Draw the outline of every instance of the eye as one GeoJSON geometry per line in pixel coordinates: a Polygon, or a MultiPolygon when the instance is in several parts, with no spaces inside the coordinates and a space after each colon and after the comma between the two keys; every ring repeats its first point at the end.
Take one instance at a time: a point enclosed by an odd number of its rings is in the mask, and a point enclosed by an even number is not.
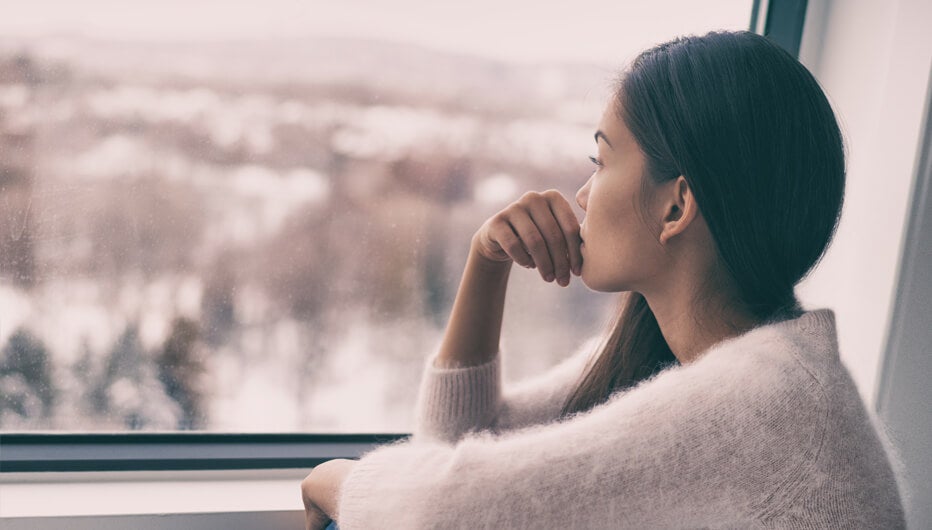
{"type": "Polygon", "coordinates": [[[589,155],[588,158],[593,164],[599,167],[603,167],[603,163],[599,159],[594,156],[589,155]]]}

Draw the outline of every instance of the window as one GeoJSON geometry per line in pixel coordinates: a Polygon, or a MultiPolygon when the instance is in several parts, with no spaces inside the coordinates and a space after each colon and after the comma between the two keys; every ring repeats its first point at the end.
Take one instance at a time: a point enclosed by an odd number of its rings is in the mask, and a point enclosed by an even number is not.
{"type": "MultiPolygon", "coordinates": [[[[571,199],[587,176],[591,136],[613,76],[638,50],[677,34],[747,27],[752,5],[748,0],[706,2],[701,13],[684,8],[692,2],[551,4],[487,1],[452,5],[424,2],[273,2],[232,4],[217,2],[117,3],[95,0],[70,5],[41,1],[16,6],[17,16],[0,21],[0,373],[0,431],[310,431],[321,433],[409,432],[424,356],[439,343],[472,235],[482,221],[527,190],[557,188],[571,199]]],[[[565,289],[539,282],[536,273],[514,269],[502,338],[509,353],[507,378],[513,380],[541,371],[600,330],[613,297],[591,293],[577,281],[565,289]]]]}

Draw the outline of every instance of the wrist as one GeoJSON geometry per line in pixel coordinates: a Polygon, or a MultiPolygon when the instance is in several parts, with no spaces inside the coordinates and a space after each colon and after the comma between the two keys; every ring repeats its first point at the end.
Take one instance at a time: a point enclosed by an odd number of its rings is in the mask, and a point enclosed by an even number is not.
{"type": "Polygon", "coordinates": [[[487,257],[480,249],[480,245],[475,235],[471,242],[469,251],[468,262],[478,269],[483,272],[506,274],[510,271],[513,261],[512,259],[500,260],[495,260],[487,257]]]}

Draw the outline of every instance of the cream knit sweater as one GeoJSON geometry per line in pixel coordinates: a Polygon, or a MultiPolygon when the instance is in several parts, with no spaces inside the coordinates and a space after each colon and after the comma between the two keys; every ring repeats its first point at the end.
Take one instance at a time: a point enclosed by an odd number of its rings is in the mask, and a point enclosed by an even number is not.
{"type": "Polygon", "coordinates": [[[428,358],[418,397],[416,427],[411,439],[381,446],[364,455],[342,485],[338,519],[340,530],[396,528],[403,529],[800,528],[905,528],[904,514],[892,466],[850,376],[839,357],[834,312],[824,309],[805,313],[797,319],[765,325],[717,344],[692,363],[672,366],[586,412],[557,420],[562,405],[582,373],[591,352],[582,349],[539,377],[502,390],[500,354],[482,366],[448,369],[434,367],[435,354],[428,358]]]}

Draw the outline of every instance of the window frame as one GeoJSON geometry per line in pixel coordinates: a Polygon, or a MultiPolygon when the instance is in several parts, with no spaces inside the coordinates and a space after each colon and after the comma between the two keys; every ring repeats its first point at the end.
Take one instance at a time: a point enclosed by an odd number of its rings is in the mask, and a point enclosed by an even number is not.
{"type": "Polygon", "coordinates": [[[766,36],[789,52],[794,57],[798,58],[808,4],[808,0],[753,0],[750,24],[750,31],[766,36]]]}
{"type": "MultiPolygon", "coordinates": [[[[224,433],[183,432],[51,433],[0,432],[0,473],[116,471],[163,471],[310,468],[333,458],[355,458],[377,446],[409,437],[410,433],[324,434],[298,433],[224,433]]],[[[808,0],[753,0],[749,30],[767,36],[798,58],[808,0]]]]}
{"type": "Polygon", "coordinates": [[[0,473],[48,472],[128,471],[229,470],[260,469],[311,468],[330,459],[341,458],[354,458],[379,445],[402,439],[410,435],[385,433],[371,434],[248,433],[171,432],[126,432],[118,433],[0,433],[0,473]]]}

